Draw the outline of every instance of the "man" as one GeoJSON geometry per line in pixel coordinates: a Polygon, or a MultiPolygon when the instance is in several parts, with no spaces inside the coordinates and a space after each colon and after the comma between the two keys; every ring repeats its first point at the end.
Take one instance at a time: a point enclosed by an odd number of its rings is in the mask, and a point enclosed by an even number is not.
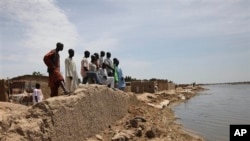
{"type": "Polygon", "coordinates": [[[81,62],[81,72],[82,80],[82,84],[86,84],[88,80],[87,72],[89,71],[89,64],[88,59],[90,55],[90,52],[86,50],[84,53],[84,57],[81,62]]]}
{"type": "Polygon", "coordinates": [[[58,42],[56,45],[56,49],[51,50],[51,51],[44,56],[43,60],[46,65],[48,68],[47,70],[49,74],[49,79],[48,86],[50,87],[51,91],[51,97],[58,96],[58,90],[59,86],[61,86],[65,94],[69,94],[70,93],[66,90],[63,77],[60,72],[60,58],[59,51],[62,51],[64,46],[62,43],[58,42]]]}
{"type": "Polygon", "coordinates": [[[118,76],[114,76],[115,82],[117,81],[117,86],[119,89],[124,91],[126,86],[126,85],[123,74],[122,70],[119,66],[118,68],[119,64],[119,60],[116,58],[113,59],[114,65],[115,70],[114,68],[115,74],[118,76]]]}
{"type": "Polygon", "coordinates": [[[114,69],[113,67],[113,72],[115,87],[118,88],[119,88],[118,85],[119,80],[118,75],[118,65],[116,65],[118,61],[118,59],[117,58],[113,58],[113,62],[114,64],[113,65],[114,69]]]}
{"type": "Polygon", "coordinates": [[[99,58],[100,62],[100,67],[102,67],[102,65],[104,62],[105,53],[106,52],[102,51],[100,53],[100,60],[99,58]]]}
{"type": "Polygon", "coordinates": [[[98,75],[97,70],[96,62],[97,60],[95,55],[91,55],[91,63],[89,65],[89,71],[87,73],[88,79],[89,77],[92,81],[92,83],[102,84],[101,83],[101,82],[98,75]]]}
{"type": "Polygon", "coordinates": [[[74,51],[73,49],[69,49],[68,51],[69,55],[69,57],[65,59],[65,72],[66,86],[67,90],[71,91],[70,92],[74,91],[77,87],[78,83],[78,77],[76,69],[76,65],[74,61],[73,62],[74,51]]]}
{"type": "Polygon", "coordinates": [[[111,58],[111,54],[112,53],[108,52],[106,54],[106,59],[104,61],[105,65],[106,63],[107,69],[106,67],[108,75],[109,76],[113,76],[113,64],[111,58]]]}
{"type": "Polygon", "coordinates": [[[94,53],[94,55],[96,58],[96,64],[95,62],[97,69],[98,71],[100,67],[101,67],[100,64],[100,58],[98,53],[94,53]]]}
{"type": "Polygon", "coordinates": [[[114,77],[109,77],[107,74],[106,68],[106,64],[104,63],[103,63],[101,68],[99,70],[98,74],[102,84],[107,85],[111,88],[114,88],[114,77]]]}

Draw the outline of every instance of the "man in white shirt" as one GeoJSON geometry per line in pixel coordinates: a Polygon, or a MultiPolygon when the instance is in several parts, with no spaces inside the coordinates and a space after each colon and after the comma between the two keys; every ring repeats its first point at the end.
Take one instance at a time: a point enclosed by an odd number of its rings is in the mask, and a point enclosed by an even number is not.
{"type": "Polygon", "coordinates": [[[100,80],[102,84],[110,86],[112,88],[114,88],[114,77],[109,77],[106,70],[106,65],[107,64],[103,63],[101,68],[99,70],[99,74],[98,72],[100,80]]]}
{"type": "Polygon", "coordinates": [[[66,86],[67,90],[71,91],[71,92],[75,90],[77,88],[78,84],[78,77],[77,73],[76,66],[75,62],[73,61],[74,51],[73,49],[69,49],[68,51],[69,55],[69,57],[65,59],[65,70],[66,86]]]}

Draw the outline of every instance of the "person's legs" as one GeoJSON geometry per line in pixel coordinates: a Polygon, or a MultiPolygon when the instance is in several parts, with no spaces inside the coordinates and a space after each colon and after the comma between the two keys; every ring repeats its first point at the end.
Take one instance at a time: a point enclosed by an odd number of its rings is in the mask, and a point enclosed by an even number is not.
{"type": "Polygon", "coordinates": [[[65,84],[67,90],[71,91],[71,86],[72,80],[68,77],[66,77],[65,84]]]}
{"type": "Polygon", "coordinates": [[[59,96],[58,95],[58,87],[51,87],[51,97],[59,96]]]}
{"type": "Polygon", "coordinates": [[[114,77],[106,77],[108,78],[104,81],[103,82],[104,85],[106,85],[111,88],[114,88],[114,77]]]}
{"type": "Polygon", "coordinates": [[[125,87],[119,87],[120,90],[124,91],[125,89],[125,87]]]}
{"type": "Polygon", "coordinates": [[[111,86],[110,87],[110,88],[114,88],[114,77],[109,77],[108,76],[107,81],[106,83],[111,86]]]}
{"type": "Polygon", "coordinates": [[[94,78],[97,84],[102,84],[97,73],[94,73],[94,78]]]}
{"type": "Polygon", "coordinates": [[[66,89],[64,81],[60,81],[59,84],[62,88],[65,94],[69,94],[69,91],[66,89]]]}
{"type": "Polygon", "coordinates": [[[88,80],[88,76],[85,76],[82,80],[82,84],[86,84],[88,80]]]}
{"type": "Polygon", "coordinates": [[[55,69],[54,71],[53,69],[53,76],[52,74],[53,82],[53,87],[57,87],[58,90],[59,86],[61,86],[65,94],[69,94],[68,90],[66,89],[64,79],[62,75],[61,74],[59,69],[55,69]]]}
{"type": "Polygon", "coordinates": [[[90,84],[93,84],[94,83],[93,80],[94,76],[93,72],[87,72],[87,77],[86,81],[90,84]]]}
{"type": "Polygon", "coordinates": [[[87,74],[89,78],[93,78],[97,84],[102,84],[96,72],[88,72],[87,74]]]}

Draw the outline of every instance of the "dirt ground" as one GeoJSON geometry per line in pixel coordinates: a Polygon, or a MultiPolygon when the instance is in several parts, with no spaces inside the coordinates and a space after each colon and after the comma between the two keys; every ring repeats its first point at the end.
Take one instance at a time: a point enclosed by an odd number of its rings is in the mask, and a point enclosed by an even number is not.
{"type": "MultiPolygon", "coordinates": [[[[64,118],[67,116],[74,121],[78,121],[78,124],[70,124],[72,121],[67,121],[70,128],[76,128],[79,135],[86,130],[86,134],[90,134],[94,136],[83,137],[76,137],[77,140],[88,141],[145,141],[149,140],[154,141],[203,141],[202,138],[183,130],[182,125],[175,123],[176,117],[171,109],[171,105],[186,101],[197,94],[198,91],[205,90],[201,87],[192,87],[178,88],[175,90],[163,91],[152,94],[148,93],[139,94],[127,93],[101,86],[84,86],[81,90],[83,94],[75,92],[74,96],[66,97],[50,98],[41,104],[40,106],[49,104],[51,112],[60,117],[51,118],[48,111],[44,113],[44,110],[29,106],[24,106],[19,104],[5,103],[0,103],[0,140],[24,139],[31,140],[36,137],[40,140],[45,137],[50,138],[51,131],[55,131],[54,127],[57,123],[46,125],[45,123],[51,119],[63,120],[59,124],[64,123],[64,118]],[[81,119],[82,115],[72,115],[73,111],[81,109],[85,112],[88,107],[92,115],[98,115],[98,122],[106,126],[99,132],[91,133],[80,124],[85,125],[85,123],[94,120],[86,118],[89,114],[85,114],[86,121],[81,119]],[[125,99],[124,99],[122,95],[132,95],[133,103],[129,106],[127,101],[127,106],[122,104],[125,99]],[[116,119],[105,123],[104,119],[110,119],[107,117],[112,117],[116,119]],[[121,118],[115,118],[117,115],[126,115],[121,118]],[[126,109],[122,111],[121,110],[114,112],[114,111],[120,108],[120,109],[126,109]],[[81,101],[85,99],[87,101],[91,101],[93,103],[81,101]],[[57,107],[52,111],[51,107],[57,107]],[[65,117],[61,117],[64,113],[69,115],[64,115],[65,117]],[[106,107],[108,111],[104,113],[106,107]],[[106,115],[106,117],[101,117],[101,115],[106,115]],[[77,127],[72,127],[71,125],[79,126],[77,127]],[[96,109],[92,108],[96,105],[96,109]],[[58,111],[62,111],[61,115],[58,111]],[[41,113],[37,112],[38,109],[41,113]],[[71,106],[73,105],[79,105],[77,106],[71,106]],[[80,106],[85,106],[84,108],[80,106]]],[[[99,127],[98,123],[94,126],[99,127]]],[[[46,88],[45,84],[43,88],[46,88]]],[[[93,123],[87,123],[91,125],[93,123]]]]}
{"type": "Polygon", "coordinates": [[[175,122],[176,118],[173,112],[170,107],[170,105],[176,104],[187,100],[196,95],[198,91],[205,90],[201,87],[188,87],[184,89],[179,87],[177,90],[165,91],[160,92],[153,94],[150,93],[136,94],[138,100],[138,104],[130,106],[128,113],[125,117],[121,119],[99,134],[86,140],[91,141],[100,140],[107,141],[125,141],[129,140],[136,141],[145,141],[149,140],[154,141],[203,141],[202,138],[190,132],[184,131],[181,125],[175,122]]]}

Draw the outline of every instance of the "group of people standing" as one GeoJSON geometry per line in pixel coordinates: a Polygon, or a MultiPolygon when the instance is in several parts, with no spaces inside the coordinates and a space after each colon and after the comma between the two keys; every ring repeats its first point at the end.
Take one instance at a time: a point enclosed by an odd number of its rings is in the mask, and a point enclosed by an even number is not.
{"type": "Polygon", "coordinates": [[[123,75],[122,70],[119,66],[119,60],[116,58],[114,58],[112,62],[111,57],[111,53],[109,52],[106,53],[106,59],[105,56],[105,52],[103,51],[100,52],[100,57],[98,53],[94,53],[94,54],[90,56],[90,52],[89,51],[85,51],[84,53],[84,57],[81,62],[81,69],[82,83],[85,84],[88,82],[91,83],[91,81],[95,83],[107,85],[112,88],[119,88],[120,90],[124,90],[126,85],[125,86],[125,81],[123,75]],[[91,61],[89,63],[88,58],[91,57],[91,61]]]}
{"type": "MultiPolygon", "coordinates": [[[[86,50],[84,53],[84,57],[81,62],[81,68],[82,84],[93,83],[104,85],[106,85],[111,88],[117,88],[124,91],[126,85],[122,71],[122,70],[119,66],[119,61],[116,57],[111,60],[111,53],[109,52],[106,53],[103,51],[100,52],[100,57],[98,53],[95,53],[90,56],[90,52],[86,50]],[[89,63],[88,58],[91,57],[91,61],[89,63]],[[106,54],[106,59],[105,57],[106,54]]],[[[63,77],[60,72],[60,57],[59,52],[63,50],[64,45],[59,42],[56,45],[56,49],[52,50],[45,55],[43,59],[48,69],[47,70],[49,74],[49,82],[48,84],[51,90],[51,97],[58,96],[58,88],[61,86],[65,94],[69,94],[77,88],[79,81],[77,73],[76,64],[73,59],[74,55],[74,50],[69,48],[68,52],[69,56],[65,60],[65,82],[63,77]]]]}

